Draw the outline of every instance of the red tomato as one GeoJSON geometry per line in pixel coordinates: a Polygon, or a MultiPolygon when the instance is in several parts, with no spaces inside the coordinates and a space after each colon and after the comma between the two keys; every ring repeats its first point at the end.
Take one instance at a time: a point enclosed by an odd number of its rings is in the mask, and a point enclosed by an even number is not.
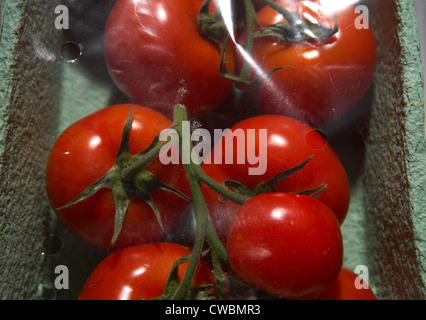
{"type": "MultiPolygon", "coordinates": [[[[200,36],[197,27],[197,16],[204,0],[158,0],[154,1],[140,0],[119,0],[113,8],[106,25],[104,42],[106,62],[111,75],[118,87],[136,103],[151,107],[170,117],[172,116],[174,105],[178,103],[185,105],[190,117],[200,117],[208,113],[218,106],[228,95],[232,87],[232,81],[220,75],[221,49],[216,44],[200,36]]],[[[233,72],[233,59],[230,55],[233,50],[228,50],[230,53],[226,59],[228,71],[233,72]]]]}
{"type": "MultiPolygon", "coordinates": [[[[350,187],[346,172],[338,157],[320,134],[307,125],[295,119],[278,115],[261,115],[244,120],[232,127],[222,141],[226,141],[227,137],[237,133],[242,129],[244,141],[238,146],[238,141],[226,148],[224,143],[216,145],[212,153],[212,164],[203,164],[203,170],[220,184],[226,180],[236,180],[250,188],[254,188],[262,182],[270,179],[281,172],[288,170],[299,165],[312,156],[313,157],[301,170],[280,182],[277,186],[276,191],[283,192],[299,192],[313,189],[326,183],[327,187],[317,198],[327,205],[335,214],[340,224],[344,222],[349,207],[350,197],[350,187]],[[247,154],[251,150],[258,152],[260,144],[264,146],[266,152],[262,155],[258,154],[259,159],[263,157],[266,158],[258,161],[264,163],[266,171],[261,175],[250,174],[249,167],[259,167],[258,163],[250,164],[247,155],[242,163],[238,164],[238,152],[247,154]],[[214,156],[222,146],[222,164],[215,163],[214,156]],[[259,144],[259,129],[267,130],[266,139],[259,144]],[[225,165],[226,157],[230,153],[233,157],[233,163],[225,165]],[[252,129],[256,134],[252,136],[247,133],[252,129]]],[[[238,206],[231,201],[218,201],[220,195],[210,189],[203,187],[206,200],[218,234],[224,242],[231,222],[238,206]]]]}
{"type": "MultiPolygon", "coordinates": [[[[287,115],[301,120],[313,126],[318,126],[337,119],[357,104],[371,86],[374,75],[376,60],[376,41],[370,25],[367,29],[360,28],[360,23],[366,23],[366,19],[362,19],[361,13],[357,13],[354,5],[347,5],[343,7],[333,2],[334,6],[329,5],[319,0],[306,1],[296,0],[277,0],[276,2],[291,12],[297,12],[303,17],[315,23],[317,22],[332,29],[334,25],[333,16],[337,16],[339,31],[327,40],[307,41],[294,44],[285,42],[276,38],[269,37],[255,38],[253,53],[254,60],[261,68],[263,76],[274,69],[289,66],[293,68],[284,68],[276,71],[258,87],[258,105],[264,112],[269,114],[273,113],[287,115]]],[[[263,27],[283,21],[283,17],[275,10],[267,6],[257,13],[259,22],[263,27]]]]}
{"type": "MultiPolygon", "coordinates": [[[[95,269],[86,282],[79,296],[79,300],[138,300],[142,299],[147,300],[158,297],[161,295],[166,284],[169,274],[174,263],[184,256],[191,254],[191,250],[178,244],[172,243],[156,243],[135,246],[126,248],[115,252],[104,259],[95,269]]],[[[205,261],[200,260],[192,282],[192,286],[197,286],[210,284],[214,284],[214,278],[210,269],[205,261]]],[[[189,262],[186,262],[178,267],[179,281],[181,281],[189,262]]]]}
{"type": "MultiPolygon", "coordinates": [[[[133,106],[134,112],[129,144],[130,153],[135,154],[145,150],[162,130],[171,126],[172,122],[166,117],[151,109],[134,105],[116,105],[101,109],[76,122],[67,128],[58,138],[51,150],[48,160],[46,175],[46,182],[47,194],[52,207],[61,221],[76,235],[89,244],[102,249],[109,249],[113,233],[115,211],[112,193],[109,189],[102,189],[87,199],[62,210],[56,210],[74,199],[84,190],[103,176],[114,165],[121,141],[123,128],[133,106]]],[[[153,200],[160,213],[164,228],[163,232],[151,208],[145,201],[135,197],[130,203],[123,223],[123,227],[115,245],[116,248],[159,240],[175,225],[188,205],[187,201],[170,192],[156,189],[152,194],[153,200]]],[[[184,193],[189,194],[189,190],[183,167],[179,165],[163,165],[157,158],[148,165],[147,169],[163,182],[184,193]]]]}
{"type": "Polygon", "coordinates": [[[343,246],[341,233],[339,225],[332,211],[321,202],[311,197],[293,194],[281,193],[270,193],[256,196],[247,201],[238,212],[233,221],[228,238],[227,250],[230,264],[235,274],[248,283],[272,295],[288,299],[308,299],[319,295],[329,288],[336,279],[341,269],[343,256],[343,246]]]}
{"type": "Polygon", "coordinates": [[[321,300],[378,300],[371,288],[362,288],[358,289],[355,285],[358,275],[348,269],[343,267],[337,279],[331,287],[328,290],[316,299],[321,300]]]}

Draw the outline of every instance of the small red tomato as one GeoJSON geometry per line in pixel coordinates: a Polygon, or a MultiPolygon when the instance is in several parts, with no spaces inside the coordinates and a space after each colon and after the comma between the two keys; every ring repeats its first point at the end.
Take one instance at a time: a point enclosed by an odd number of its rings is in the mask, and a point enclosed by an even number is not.
{"type": "MultiPolygon", "coordinates": [[[[111,249],[111,242],[114,228],[115,208],[112,192],[108,188],[101,189],[88,198],[62,210],[58,209],[71,201],[102,177],[114,166],[122,138],[123,128],[132,108],[134,109],[129,141],[129,151],[133,155],[146,149],[162,130],[170,127],[172,123],[169,119],[154,110],[136,105],[116,105],[101,109],[83,118],[69,126],[58,138],[51,149],[46,170],[46,189],[51,205],[58,217],[71,232],[90,245],[103,249],[111,249]]],[[[172,229],[188,206],[188,202],[177,195],[163,190],[153,190],[152,195],[153,201],[159,211],[164,229],[162,230],[151,207],[143,199],[136,197],[132,198],[125,216],[122,229],[113,249],[117,249],[127,246],[160,240],[172,229]]],[[[146,168],[164,183],[189,195],[189,189],[183,166],[173,164],[163,165],[157,156],[146,168]]]]}
{"type": "MultiPolygon", "coordinates": [[[[175,104],[184,104],[190,117],[200,117],[210,112],[225,100],[232,88],[232,81],[220,75],[221,51],[218,45],[200,35],[197,25],[197,17],[204,0],[158,0],[154,1],[140,0],[118,0],[111,12],[106,25],[104,41],[105,55],[108,69],[112,78],[120,89],[136,103],[151,107],[169,117],[173,116],[173,108],[175,104]]],[[[234,64],[232,50],[228,50],[226,61],[227,69],[232,73],[234,64]]]]}
{"type": "MultiPolygon", "coordinates": [[[[162,293],[173,265],[177,261],[183,256],[191,254],[191,250],[179,244],[163,242],[165,243],[160,243],[140,245],[126,248],[115,252],[106,257],[95,269],[86,282],[79,296],[79,300],[138,300],[142,299],[147,300],[159,297],[162,293]]],[[[192,282],[193,286],[205,285],[214,283],[214,278],[208,265],[204,260],[200,260],[192,282]]],[[[189,262],[184,262],[178,269],[179,281],[181,281],[189,262]]]]}
{"type": "Polygon", "coordinates": [[[356,281],[359,276],[350,270],[343,267],[337,279],[329,289],[319,297],[316,299],[321,300],[378,300],[374,293],[370,287],[366,287],[356,288],[356,281]]]}
{"type": "MultiPolygon", "coordinates": [[[[296,0],[277,0],[276,2],[289,11],[298,13],[302,17],[314,23],[318,23],[332,29],[334,25],[333,16],[337,16],[338,32],[326,40],[312,40],[293,43],[283,41],[275,37],[260,37],[255,39],[253,50],[253,59],[261,71],[261,78],[276,68],[282,68],[272,73],[272,75],[263,81],[258,89],[258,104],[261,110],[269,114],[273,113],[287,115],[303,121],[313,126],[319,126],[337,119],[342,116],[359,102],[371,86],[374,76],[376,61],[376,44],[374,34],[367,18],[362,16],[353,5],[347,5],[343,7],[335,2],[331,5],[319,0],[306,1],[296,0]]],[[[283,16],[269,6],[266,6],[256,15],[261,26],[266,27],[284,21],[283,16]]]]}
{"type": "Polygon", "coordinates": [[[332,211],[321,202],[311,197],[286,193],[271,193],[256,196],[247,201],[240,209],[234,219],[228,237],[227,250],[230,264],[235,274],[248,283],[272,295],[288,299],[308,299],[318,296],[327,290],[336,279],[341,269],[343,257],[343,246],[340,228],[337,220],[332,211]]]}

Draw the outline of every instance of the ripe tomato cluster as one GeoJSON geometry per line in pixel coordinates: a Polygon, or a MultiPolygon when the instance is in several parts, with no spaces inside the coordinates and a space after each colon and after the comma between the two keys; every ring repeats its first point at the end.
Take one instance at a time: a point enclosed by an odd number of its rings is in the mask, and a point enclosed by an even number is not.
{"type": "MultiPolygon", "coordinates": [[[[364,96],[372,82],[376,57],[374,37],[371,29],[358,29],[355,24],[357,17],[351,4],[340,10],[326,10],[319,0],[236,1],[202,0],[117,0],[112,9],[105,27],[105,59],[111,78],[132,102],[105,107],[72,124],[59,137],[51,149],[46,170],[47,195],[58,218],[80,239],[93,246],[112,252],[92,273],[80,295],[80,299],[128,299],[183,298],[190,299],[245,298],[263,296],[284,299],[374,299],[374,293],[360,296],[354,288],[353,273],[343,267],[343,245],[341,229],[349,209],[350,187],[345,169],[332,147],[315,127],[340,118],[364,96]],[[200,128],[206,133],[232,123],[209,148],[200,149],[205,163],[162,162],[160,154],[173,152],[169,145],[177,144],[181,160],[194,148],[192,137],[187,150],[183,123],[192,121],[192,135],[200,128]],[[191,207],[195,213],[195,237],[192,248],[165,239],[191,207]],[[234,92],[242,93],[245,99],[238,100],[238,114],[229,114],[235,110],[234,92]]],[[[204,146],[207,141],[197,141],[204,146]]]]}

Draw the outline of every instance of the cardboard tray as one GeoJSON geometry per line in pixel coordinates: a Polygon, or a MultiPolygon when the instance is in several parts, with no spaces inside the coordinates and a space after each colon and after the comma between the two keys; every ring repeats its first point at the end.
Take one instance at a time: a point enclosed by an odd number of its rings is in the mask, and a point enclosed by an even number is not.
{"type": "MultiPolygon", "coordinates": [[[[89,113],[121,99],[112,83],[103,80],[105,71],[99,47],[86,48],[90,56],[72,64],[61,58],[60,47],[66,39],[62,31],[55,28],[55,8],[64,2],[47,0],[27,1],[1,1],[0,70],[0,264],[0,293],[2,299],[73,299],[77,297],[82,284],[105,253],[86,246],[56,222],[47,200],[44,188],[44,173],[48,152],[57,135],[70,124],[89,113]],[[60,264],[68,267],[70,290],[58,290],[54,289],[55,269],[60,264]]],[[[348,170],[352,185],[352,197],[350,211],[343,227],[345,254],[344,266],[353,269],[360,264],[368,267],[370,284],[380,299],[425,299],[426,261],[426,145],[424,135],[424,108],[422,68],[417,25],[413,2],[409,0],[372,0],[366,2],[370,12],[371,22],[377,36],[379,57],[375,82],[362,107],[356,111],[365,116],[350,124],[345,133],[330,136],[329,142],[335,146],[348,170]]],[[[102,21],[93,21],[95,28],[102,25],[102,21]]]]}

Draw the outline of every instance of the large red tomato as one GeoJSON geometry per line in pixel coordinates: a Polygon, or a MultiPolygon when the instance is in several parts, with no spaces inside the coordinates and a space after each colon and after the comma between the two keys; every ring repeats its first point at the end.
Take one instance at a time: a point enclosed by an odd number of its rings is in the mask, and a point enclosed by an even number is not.
{"type": "MultiPolygon", "coordinates": [[[[114,226],[115,208],[111,190],[105,188],[98,191],[87,199],[61,210],[57,209],[73,200],[84,190],[102,177],[112,168],[115,163],[121,141],[123,129],[132,107],[134,110],[129,143],[129,151],[133,155],[146,149],[161,130],[168,128],[173,124],[168,118],[151,109],[135,105],[116,105],[101,109],[72,124],[58,137],[51,150],[48,160],[46,172],[46,182],[47,194],[52,207],[61,221],[76,235],[89,244],[102,249],[110,249],[114,226]]],[[[162,230],[150,206],[142,199],[134,197],[130,203],[123,222],[122,230],[115,244],[115,248],[160,240],[174,226],[188,205],[188,201],[170,192],[155,189],[152,194],[153,201],[160,213],[164,230],[162,230]]],[[[171,164],[163,165],[157,157],[146,169],[163,182],[177,190],[189,194],[187,182],[183,166],[171,164]]]]}
{"type": "MultiPolygon", "coordinates": [[[[79,300],[138,300],[142,299],[147,300],[158,297],[162,294],[173,265],[176,262],[182,257],[191,254],[191,250],[178,244],[165,242],[163,243],[147,244],[130,247],[114,252],[103,260],[95,269],[86,282],[79,296],[79,300]]],[[[214,284],[214,278],[208,265],[204,260],[200,260],[195,273],[192,283],[193,286],[198,286],[210,284],[214,284]]],[[[188,266],[188,261],[178,267],[178,277],[180,282],[188,266]]]]}
{"type": "Polygon", "coordinates": [[[315,298],[329,288],[338,276],[341,269],[343,257],[343,243],[339,225],[333,213],[326,205],[311,197],[293,194],[281,193],[267,193],[253,197],[244,204],[238,212],[233,220],[228,239],[227,250],[231,267],[238,276],[248,283],[280,298],[295,299],[315,298]]]}
{"type": "MultiPolygon", "coordinates": [[[[350,187],[346,172],[342,164],[332,148],[320,134],[307,125],[295,119],[278,115],[261,115],[244,120],[233,126],[212,151],[211,164],[203,164],[204,172],[218,182],[222,183],[226,180],[235,180],[252,189],[262,182],[272,178],[281,172],[294,168],[313,156],[303,168],[277,184],[276,191],[283,192],[299,192],[314,189],[324,184],[326,188],[317,198],[327,205],[335,214],[340,224],[344,222],[349,207],[350,197],[350,187]],[[221,165],[213,156],[222,152],[221,165]],[[263,139],[259,137],[260,130],[265,130],[266,134],[263,139]],[[250,168],[257,168],[259,175],[249,171],[250,168]],[[237,137],[232,144],[226,143],[233,136],[237,137]],[[232,161],[226,162],[228,156],[232,156],[232,161]],[[259,152],[261,145],[264,153],[259,152]],[[252,160],[248,159],[251,152],[252,160]],[[252,157],[257,154],[258,159],[252,157]],[[265,169],[263,174],[261,168],[265,169]]],[[[225,242],[229,226],[239,206],[230,200],[224,201],[219,194],[203,185],[203,190],[212,220],[221,239],[225,242]]]]}
{"type": "MultiPolygon", "coordinates": [[[[218,106],[228,95],[232,87],[232,81],[220,75],[221,51],[218,45],[202,37],[197,28],[197,16],[204,0],[119,0],[115,5],[107,21],[104,42],[106,62],[111,75],[117,86],[136,103],[151,107],[170,117],[173,113],[173,106],[178,103],[185,105],[190,117],[200,117],[208,113],[218,106]]],[[[228,71],[233,72],[233,59],[230,55],[233,50],[228,50],[229,54],[225,60],[228,71]]]]}
{"type": "MultiPolygon", "coordinates": [[[[253,57],[261,72],[260,76],[264,77],[267,73],[277,68],[286,67],[273,72],[271,76],[264,80],[258,89],[258,105],[264,112],[280,114],[294,117],[314,126],[318,126],[337,119],[357,104],[371,86],[374,75],[376,60],[376,46],[375,37],[366,17],[362,16],[355,6],[347,4],[343,7],[335,2],[316,0],[307,1],[295,0],[278,0],[276,2],[291,12],[296,12],[304,18],[332,29],[334,25],[333,17],[337,15],[338,32],[326,40],[312,40],[295,43],[286,42],[274,37],[260,37],[255,39],[253,51],[253,57]]],[[[266,6],[257,15],[258,21],[263,28],[284,20],[283,16],[270,7],[266,6]]]]}

